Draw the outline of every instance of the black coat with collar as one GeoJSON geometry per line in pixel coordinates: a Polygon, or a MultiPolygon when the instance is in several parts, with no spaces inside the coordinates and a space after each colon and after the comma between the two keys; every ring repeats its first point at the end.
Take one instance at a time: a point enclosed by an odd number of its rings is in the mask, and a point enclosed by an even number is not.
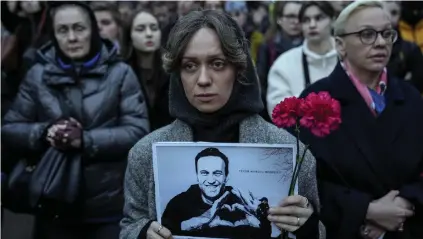
{"type": "Polygon", "coordinates": [[[326,226],[328,239],[360,239],[360,226],[364,224],[369,203],[384,196],[391,190],[400,190],[400,196],[406,198],[416,206],[415,215],[406,221],[404,233],[387,232],[385,239],[411,239],[423,238],[423,101],[415,88],[406,82],[388,76],[388,86],[385,94],[387,101],[386,109],[377,117],[374,116],[339,63],[329,77],[318,81],[303,91],[301,98],[312,92],[328,91],[334,98],[340,101],[341,105],[342,123],[339,129],[327,137],[322,139],[314,136],[305,129],[301,131],[301,140],[310,145],[311,149],[317,160],[317,172],[319,191],[321,202],[321,219],[326,226]]]}
{"type": "Polygon", "coordinates": [[[149,125],[145,101],[136,76],[130,67],[118,59],[116,50],[111,42],[104,41],[98,62],[89,69],[82,70],[79,74],[72,74],[68,71],[62,69],[56,60],[55,48],[50,43],[39,50],[37,62],[29,71],[21,86],[14,103],[4,117],[1,133],[2,143],[8,149],[18,152],[25,157],[39,155],[45,151],[47,143],[44,136],[48,127],[59,119],[66,117],[66,109],[70,112],[67,117],[71,116],[78,120],[83,126],[83,146],[80,152],[84,162],[84,189],[82,193],[84,200],[84,208],[80,210],[86,220],[95,221],[113,220],[119,222],[123,208],[123,178],[126,166],[126,158],[131,147],[149,131],[149,125]]]}

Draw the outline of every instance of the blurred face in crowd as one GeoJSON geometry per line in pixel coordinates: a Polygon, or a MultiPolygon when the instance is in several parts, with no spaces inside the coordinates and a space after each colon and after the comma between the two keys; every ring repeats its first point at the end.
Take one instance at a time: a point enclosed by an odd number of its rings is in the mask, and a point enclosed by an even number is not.
{"type": "Polygon", "coordinates": [[[352,64],[358,68],[368,71],[375,72],[380,72],[385,67],[389,60],[392,48],[393,42],[396,38],[396,32],[392,28],[389,16],[384,9],[376,7],[370,7],[358,11],[351,15],[345,26],[345,33],[358,33],[356,34],[352,34],[342,37],[337,37],[337,49],[340,54],[352,64]]]}
{"type": "Polygon", "coordinates": [[[134,19],[131,30],[131,38],[133,47],[139,51],[144,52],[153,52],[159,49],[161,41],[161,32],[158,21],[154,16],[149,13],[145,12],[140,12],[134,19]]]}
{"type": "Polygon", "coordinates": [[[277,20],[277,24],[280,26],[284,33],[288,35],[289,36],[297,36],[301,34],[301,26],[299,22],[298,16],[302,5],[299,3],[292,2],[288,2],[284,7],[283,11],[280,15],[279,19],[277,20]]]}
{"type": "Polygon", "coordinates": [[[208,157],[203,157],[198,160],[197,165],[197,179],[201,190],[204,196],[208,199],[212,200],[216,199],[220,196],[222,192],[225,187],[226,182],[225,167],[225,162],[220,157],[212,156],[206,156],[208,157]]]}
{"type": "Polygon", "coordinates": [[[256,26],[260,26],[263,20],[266,16],[267,14],[266,7],[264,6],[259,6],[258,8],[252,11],[252,16],[253,22],[255,25],[256,26]]]}
{"type": "Polygon", "coordinates": [[[104,38],[112,40],[110,41],[115,41],[118,39],[119,35],[119,27],[117,23],[114,19],[112,13],[108,11],[97,11],[96,10],[95,15],[100,33],[101,37],[104,38]]]}
{"type": "Polygon", "coordinates": [[[54,34],[60,48],[66,56],[72,59],[77,59],[82,58],[88,54],[90,50],[91,37],[92,31],[91,26],[91,22],[88,14],[85,10],[80,7],[76,6],[65,6],[58,9],[57,10],[53,17],[54,25],[54,34]]]}
{"type": "Polygon", "coordinates": [[[223,2],[221,1],[216,1],[206,0],[204,3],[204,8],[208,10],[221,10],[222,12],[223,8],[223,2]]]}
{"type": "Polygon", "coordinates": [[[233,86],[236,76],[236,71],[234,66],[228,62],[222,50],[220,39],[214,30],[209,28],[202,28],[196,33],[192,37],[187,46],[185,51],[182,56],[181,69],[181,79],[187,99],[195,108],[204,113],[211,113],[216,111],[223,107],[228,101],[231,95],[233,86]]]}
{"type": "Polygon", "coordinates": [[[396,26],[397,28],[400,19],[401,13],[401,9],[400,2],[384,2],[384,6],[386,10],[390,16],[391,22],[395,28],[396,26]]]}
{"type": "Polygon", "coordinates": [[[41,9],[41,5],[39,1],[20,1],[20,4],[23,11],[27,14],[33,14],[39,12],[41,9]]]}
{"type": "Polygon", "coordinates": [[[129,23],[131,19],[130,20],[133,10],[134,12],[132,5],[124,1],[120,1],[122,2],[119,2],[119,10],[118,8],[120,15],[121,13],[121,17],[124,22],[129,23]]]}
{"type": "Polygon", "coordinates": [[[161,26],[166,26],[169,22],[170,15],[169,11],[169,7],[165,5],[161,5],[159,6],[154,6],[153,9],[153,13],[156,17],[159,22],[161,26]]]}
{"type": "Polygon", "coordinates": [[[195,2],[191,0],[186,0],[188,1],[178,1],[177,4],[177,10],[179,15],[182,16],[186,15],[188,13],[193,9],[197,7],[195,2]]]}
{"type": "Polygon", "coordinates": [[[332,23],[332,19],[325,14],[321,9],[316,6],[310,6],[305,11],[303,19],[301,19],[302,29],[304,36],[309,42],[313,43],[313,42],[317,43],[328,39],[331,35],[332,23]]]}
{"type": "Polygon", "coordinates": [[[246,22],[247,18],[247,13],[245,13],[241,11],[233,11],[235,12],[231,12],[230,14],[232,17],[237,23],[241,28],[243,28],[246,22]]]}

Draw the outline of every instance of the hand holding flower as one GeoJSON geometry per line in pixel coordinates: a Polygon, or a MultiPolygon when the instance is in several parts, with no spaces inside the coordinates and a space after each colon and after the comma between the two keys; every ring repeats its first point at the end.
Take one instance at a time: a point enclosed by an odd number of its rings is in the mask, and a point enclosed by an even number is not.
{"type": "MultiPolygon", "coordinates": [[[[272,119],[274,124],[280,128],[290,128],[295,126],[296,140],[296,161],[288,193],[289,196],[293,195],[300,171],[308,149],[308,144],[300,155],[300,127],[309,129],[311,133],[317,137],[325,137],[338,128],[341,123],[341,110],[340,103],[336,100],[332,98],[328,92],[320,92],[318,93],[310,93],[305,99],[301,99],[294,97],[287,98],[276,106],[272,113],[272,119]]],[[[283,230],[282,238],[288,238],[286,231],[293,232],[303,225],[308,219],[313,212],[312,208],[302,208],[298,209],[299,205],[294,202],[299,198],[288,197],[286,200],[289,201],[293,200],[293,202],[283,204],[279,207],[271,209],[269,219],[276,224],[279,228],[283,230]]]]}
{"type": "Polygon", "coordinates": [[[269,212],[268,220],[273,223],[279,228],[286,231],[293,232],[299,229],[310,217],[314,211],[312,206],[308,202],[307,198],[302,196],[297,195],[293,196],[289,196],[282,201],[277,207],[270,207],[269,212]]]}

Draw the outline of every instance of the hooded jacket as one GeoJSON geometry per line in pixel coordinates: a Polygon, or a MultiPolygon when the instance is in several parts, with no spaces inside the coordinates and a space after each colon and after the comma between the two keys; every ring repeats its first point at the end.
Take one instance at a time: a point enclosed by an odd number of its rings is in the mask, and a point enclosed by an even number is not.
{"type": "Polygon", "coordinates": [[[279,56],[272,66],[268,74],[267,103],[267,110],[270,117],[275,106],[281,101],[288,97],[294,96],[298,97],[305,88],[305,76],[302,61],[302,54],[305,54],[309,69],[310,83],[313,83],[320,79],[328,76],[334,69],[338,61],[338,56],[335,47],[334,39],[331,39],[333,47],[332,50],[323,55],[320,55],[313,52],[307,47],[307,41],[304,41],[303,45],[292,49],[279,56]]]}
{"type": "Polygon", "coordinates": [[[65,116],[65,112],[69,111],[68,115],[78,120],[83,127],[82,147],[80,151],[84,164],[84,174],[83,189],[81,193],[84,207],[79,210],[86,221],[94,222],[105,221],[118,221],[121,217],[123,203],[122,184],[128,151],[138,140],[148,133],[149,129],[148,116],[144,98],[137,79],[132,69],[126,64],[119,60],[115,46],[110,42],[105,40],[101,43],[97,59],[83,63],[78,72],[70,70],[68,65],[59,61],[58,50],[53,43],[49,43],[40,49],[37,54],[36,64],[30,69],[22,84],[14,104],[4,118],[2,130],[2,143],[13,149],[30,154],[43,153],[48,145],[43,137],[49,125],[65,116]]]}

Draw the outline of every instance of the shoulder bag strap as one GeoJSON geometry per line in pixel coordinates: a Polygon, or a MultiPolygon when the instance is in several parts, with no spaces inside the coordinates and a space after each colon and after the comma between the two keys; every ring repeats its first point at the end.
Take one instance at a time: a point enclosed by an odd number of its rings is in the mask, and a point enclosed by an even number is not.
{"type": "Polygon", "coordinates": [[[305,88],[306,88],[311,84],[309,70],[308,63],[306,57],[306,56],[303,51],[302,56],[302,62],[304,75],[305,81],[305,88]]]}

